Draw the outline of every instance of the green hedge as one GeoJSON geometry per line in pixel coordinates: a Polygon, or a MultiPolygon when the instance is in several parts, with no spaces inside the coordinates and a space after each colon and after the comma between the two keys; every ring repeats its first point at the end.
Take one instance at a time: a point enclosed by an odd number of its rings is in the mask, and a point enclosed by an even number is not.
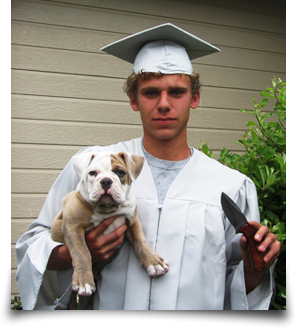
{"type": "MultiPolygon", "coordinates": [[[[217,160],[231,168],[238,170],[252,179],[257,187],[259,207],[262,224],[267,226],[282,244],[280,253],[274,274],[277,289],[276,295],[271,304],[271,309],[286,309],[286,83],[275,77],[272,81],[272,88],[267,88],[259,94],[264,98],[258,103],[252,95],[252,98],[254,103],[252,111],[240,110],[254,116],[254,121],[246,121],[247,130],[241,140],[235,141],[244,147],[246,152],[242,155],[232,153],[224,147],[217,160]],[[270,99],[275,103],[273,113],[266,113],[262,111],[270,99]]],[[[214,153],[208,148],[207,144],[200,143],[199,149],[212,158],[214,153]]]]}

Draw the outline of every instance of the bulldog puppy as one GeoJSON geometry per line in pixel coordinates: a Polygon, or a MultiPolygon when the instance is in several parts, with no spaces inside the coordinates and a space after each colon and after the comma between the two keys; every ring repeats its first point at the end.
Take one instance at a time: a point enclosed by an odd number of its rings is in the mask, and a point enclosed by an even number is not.
{"type": "MultiPolygon", "coordinates": [[[[91,255],[85,241],[85,234],[107,218],[116,215],[120,215],[103,234],[108,234],[123,224],[127,224],[126,238],[130,241],[140,262],[151,277],[163,275],[168,271],[168,263],[151,249],[145,238],[138,215],[136,201],[131,189],[131,183],[136,180],[142,169],[145,158],[124,152],[117,153],[109,152],[97,153],[93,151],[72,157],[72,163],[81,180],[78,184],[76,189],[65,196],[62,200],[63,209],[58,213],[53,222],[51,232],[52,240],[65,243],[68,247],[71,255],[74,271],[72,279],[72,290],[83,296],[90,296],[96,289],[92,268],[91,255]]],[[[105,264],[99,264],[99,272],[105,264]]]]}

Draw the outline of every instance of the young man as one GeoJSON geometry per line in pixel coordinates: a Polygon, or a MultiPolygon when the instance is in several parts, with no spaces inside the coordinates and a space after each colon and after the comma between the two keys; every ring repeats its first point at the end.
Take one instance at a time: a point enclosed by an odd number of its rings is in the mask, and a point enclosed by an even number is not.
{"type": "MultiPolygon", "coordinates": [[[[116,258],[103,269],[95,294],[94,309],[175,310],[268,309],[272,293],[272,266],[280,250],[280,244],[267,228],[260,225],[256,189],[249,178],[220,164],[187,145],[187,126],[190,109],[198,107],[200,96],[199,76],[193,72],[189,57],[196,58],[219,50],[215,47],[170,24],[164,24],[123,39],[104,48],[105,51],[133,63],[133,73],[128,79],[125,87],[132,109],[140,113],[143,126],[143,138],[106,147],[89,147],[79,152],[111,150],[117,152],[126,151],[146,157],[146,161],[142,172],[133,186],[141,220],[146,237],[151,247],[169,262],[170,270],[162,277],[151,279],[140,265],[129,243],[124,240],[125,224],[106,236],[102,234],[115,218],[107,219],[85,236],[94,263],[108,259],[122,245],[116,258]],[[220,198],[222,192],[227,193],[234,200],[257,231],[255,239],[261,242],[259,249],[264,255],[265,271],[260,273],[253,271],[245,237],[239,237],[221,209],[220,198]]],[[[75,189],[79,181],[70,161],[51,189],[40,215],[27,232],[17,243],[18,269],[17,278],[24,309],[43,309],[66,308],[71,292],[71,259],[67,246],[51,240],[50,231],[52,220],[61,208],[60,199],[70,191],[75,189]]]]}

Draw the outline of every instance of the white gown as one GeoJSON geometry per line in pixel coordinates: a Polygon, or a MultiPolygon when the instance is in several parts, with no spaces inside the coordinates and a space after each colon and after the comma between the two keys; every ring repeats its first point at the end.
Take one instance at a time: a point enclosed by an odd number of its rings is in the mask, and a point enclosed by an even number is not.
{"type": "MultiPolygon", "coordinates": [[[[149,167],[146,162],[140,175],[132,187],[137,200],[139,215],[148,242],[153,249],[169,262],[169,272],[162,277],[151,279],[140,265],[129,242],[124,242],[116,259],[104,268],[95,295],[94,309],[157,310],[221,310],[225,309],[242,310],[268,309],[273,291],[272,269],[268,271],[260,285],[246,296],[243,267],[238,242],[241,235],[236,235],[234,229],[225,217],[220,204],[221,191],[229,195],[240,207],[248,220],[259,221],[259,217],[256,188],[251,180],[237,171],[232,170],[209,158],[195,149],[192,157],[179,174],[170,187],[163,204],[159,205],[153,178],[149,167]]],[[[50,271],[46,270],[48,260],[53,248],[60,244],[51,240],[50,229],[52,220],[62,207],[61,202],[62,197],[77,187],[78,177],[70,161],[52,187],[38,218],[16,244],[18,266],[17,275],[18,286],[24,309],[57,309],[66,308],[71,292],[71,283],[72,269],[61,271],[50,271]]],[[[140,138],[131,141],[106,147],[93,146],[83,149],[79,153],[92,150],[99,151],[105,150],[122,151],[143,155],[140,138]]]]}

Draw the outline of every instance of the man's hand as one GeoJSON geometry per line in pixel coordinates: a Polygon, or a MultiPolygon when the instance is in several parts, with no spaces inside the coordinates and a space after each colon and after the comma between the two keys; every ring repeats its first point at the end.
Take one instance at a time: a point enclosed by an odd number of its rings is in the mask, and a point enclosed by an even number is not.
{"type": "Polygon", "coordinates": [[[102,235],[108,227],[118,216],[114,216],[107,219],[102,222],[92,230],[87,233],[85,237],[87,245],[90,251],[92,258],[93,263],[105,261],[111,257],[117,250],[117,249],[123,242],[125,234],[124,234],[127,228],[125,224],[121,226],[114,231],[106,235],[102,235]]]}
{"type": "MultiPolygon", "coordinates": [[[[102,222],[96,227],[92,230],[87,233],[85,237],[87,244],[91,254],[93,263],[107,260],[110,257],[116,252],[116,248],[122,244],[124,239],[125,233],[127,226],[123,225],[118,228],[114,231],[107,235],[102,235],[107,228],[118,216],[114,216],[107,219],[102,222]]],[[[67,245],[60,245],[53,249],[47,265],[47,270],[64,270],[72,267],[72,261],[69,250],[67,245]]]]}
{"type": "Polygon", "coordinates": [[[280,242],[277,240],[275,235],[271,233],[268,227],[262,225],[254,221],[247,222],[257,230],[254,238],[256,242],[260,242],[258,249],[259,252],[263,252],[265,267],[263,272],[257,272],[253,271],[252,264],[248,248],[247,239],[243,236],[241,237],[240,242],[240,246],[242,258],[244,262],[245,279],[246,285],[246,289],[247,293],[248,293],[258,286],[262,280],[266,271],[271,267],[276,259],[279,255],[280,250],[281,246],[280,242]]]}

